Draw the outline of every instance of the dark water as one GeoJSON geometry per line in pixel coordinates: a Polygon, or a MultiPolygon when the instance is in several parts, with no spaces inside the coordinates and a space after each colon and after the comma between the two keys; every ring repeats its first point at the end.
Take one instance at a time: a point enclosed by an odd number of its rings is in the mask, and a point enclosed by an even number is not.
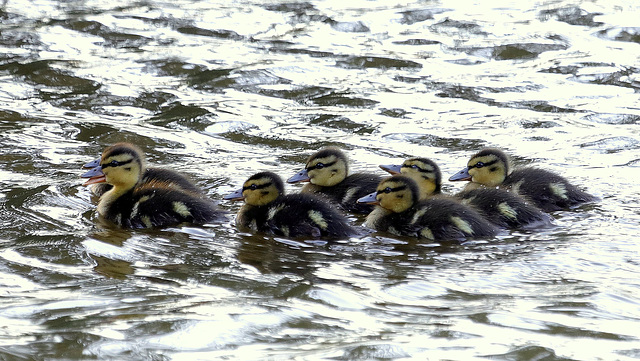
{"type": "MultiPolygon", "coordinates": [[[[7,1],[0,17],[0,360],[208,360],[212,359],[381,360],[630,360],[640,358],[639,168],[640,164],[640,4],[636,1],[490,2],[296,1],[7,1]],[[458,170],[477,148],[494,145],[510,151],[518,165],[534,164],[562,173],[603,200],[572,212],[554,212],[554,227],[532,231],[515,231],[490,240],[453,244],[437,244],[373,234],[335,243],[295,241],[240,233],[230,221],[205,227],[184,227],[147,231],[124,231],[96,225],[95,200],[80,184],[81,164],[95,158],[105,146],[120,141],[136,142],[146,151],[150,163],[186,172],[216,200],[257,171],[270,170],[287,177],[299,169],[304,159],[322,145],[336,145],[346,149],[357,172],[416,155],[436,159],[447,176],[458,170]]],[[[240,205],[221,202],[220,206],[235,213],[240,205]]],[[[455,192],[462,185],[446,183],[445,190],[455,192]]]]}

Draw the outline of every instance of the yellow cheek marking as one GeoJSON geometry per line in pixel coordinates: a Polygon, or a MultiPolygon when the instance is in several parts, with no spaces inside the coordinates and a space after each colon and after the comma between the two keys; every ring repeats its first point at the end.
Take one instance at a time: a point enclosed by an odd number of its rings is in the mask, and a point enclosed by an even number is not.
{"type": "Polygon", "coordinates": [[[564,184],[560,183],[552,183],[549,185],[552,192],[554,194],[563,199],[567,199],[567,190],[564,184]]]}
{"type": "Polygon", "coordinates": [[[284,205],[280,205],[276,207],[269,208],[267,219],[270,220],[272,220],[278,212],[284,208],[284,205]]]}
{"type": "Polygon", "coordinates": [[[433,240],[435,239],[433,234],[431,230],[429,228],[425,227],[426,228],[421,229],[420,234],[422,237],[428,239],[433,240]]]}
{"type": "Polygon", "coordinates": [[[256,219],[253,219],[249,224],[248,226],[251,230],[256,231],[258,230],[258,228],[256,219]]]}
{"type": "Polygon", "coordinates": [[[457,227],[463,232],[467,234],[471,235],[474,233],[472,228],[470,224],[461,218],[456,216],[452,216],[451,219],[452,223],[457,227]]]}
{"type": "Polygon", "coordinates": [[[419,209],[414,215],[410,223],[413,224],[414,224],[428,211],[425,209],[419,209]]]}
{"type": "Polygon", "coordinates": [[[506,217],[512,219],[516,219],[517,217],[517,211],[515,210],[505,202],[501,202],[497,207],[500,213],[506,217]]]}
{"type": "Polygon", "coordinates": [[[321,212],[314,210],[310,210],[308,213],[309,218],[317,225],[321,228],[321,229],[326,230],[328,226],[328,222],[325,219],[321,212]]]}
{"type": "Polygon", "coordinates": [[[284,236],[288,237],[290,233],[289,228],[286,226],[282,226],[281,228],[281,232],[282,231],[284,236]]]}
{"type": "Polygon", "coordinates": [[[149,216],[143,216],[142,215],[141,220],[145,225],[148,229],[149,228],[153,227],[153,225],[151,221],[149,216]]]}
{"type": "Polygon", "coordinates": [[[115,218],[115,223],[119,225],[122,225],[122,214],[118,214],[115,218]]]}
{"type": "Polygon", "coordinates": [[[183,202],[174,201],[172,204],[173,210],[180,215],[184,217],[188,217],[192,215],[189,209],[186,204],[182,203],[183,202]]]}

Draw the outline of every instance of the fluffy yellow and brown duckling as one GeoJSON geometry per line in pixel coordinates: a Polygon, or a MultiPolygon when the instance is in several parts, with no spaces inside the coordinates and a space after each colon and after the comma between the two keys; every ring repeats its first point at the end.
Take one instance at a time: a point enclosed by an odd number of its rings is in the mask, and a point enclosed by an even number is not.
{"type": "Polygon", "coordinates": [[[549,212],[570,208],[586,202],[596,201],[595,197],[581,190],[560,175],[543,169],[528,167],[512,170],[509,157],[502,150],[491,148],[481,150],[467,162],[467,167],[450,177],[449,181],[470,181],[465,190],[475,189],[480,187],[493,188],[497,187],[509,190],[523,196],[544,211],[549,212]]]}
{"type": "Polygon", "coordinates": [[[348,220],[324,199],[314,195],[302,193],[284,195],[284,182],[277,174],[270,172],[261,172],[252,176],[245,181],[242,188],[223,197],[227,200],[244,200],[245,203],[237,214],[236,223],[239,227],[254,231],[289,237],[328,237],[332,238],[346,237],[355,233],[354,229],[348,224],[348,220]]]}
{"type": "Polygon", "coordinates": [[[326,147],[315,153],[308,158],[304,169],[288,179],[288,183],[307,182],[300,192],[307,193],[316,193],[326,197],[346,211],[356,213],[368,214],[374,207],[367,204],[360,204],[356,201],[363,196],[373,192],[382,178],[378,175],[367,173],[359,173],[349,174],[348,158],[340,149],[333,147],[326,147]]]}
{"type": "Polygon", "coordinates": [[[154,177],[148,178],[143,177],[144,171],[142,153],[137,147],[127,143],[118,143],[105,149],[98,165],[81,176],[90,179],[83,185],[99,184],[105,182],[113,187],[101,195],[98,206],[98,213],[106,219],[126,228],[142,228],[159,227],[186,222],[197,224],[204,224],[218,219],[225,213],[217,209],[213,201],[204,196],[198,188],[193,191],[184,190],[168,180],[154,177]]]}
{"type": "Polygon", "coordinates": [[[498,228],[487,220],[479,213],[472,208],[465,206],[454,200],[443,197],[434,197],[419,201],[419,187],[412,178],[402,175],[395,175],[383,180],[378,186],[376,192],[359,199],[358,202],[377,205],[376,209],[367,216],[365,225],[374,229],[399,235],[430,239],[435,241],[452,240],[462,240],[467,238],[488,237],[495,236],[498,232],[498,228]]]}
{"type": "MultiPolygon", "coordinates": [[[[141,182],[161,182],[168,186],[181,190],[197,193],[201,193],[203,191],[195,185],[192,181],[182,174],[168,169],[146,167],[144,156],[138,147],[130,143],[119,143],[121,146],[130,148],[132,152],[135,152],[141,161],[142,169],[142,175],[141,182]]],[[[100,197],[113,187],[113,186],[105,182],[92,184],[91,191],[95,196],[100,197]]],[[[83,165],[83,168],[88,169],[92,169],[99,166],[102,159],[101,157],[83,165]]]]}
{"type": "MultiPolygon", "coordinates": [[[[551,220],[549,216],[536,207],[528,203],[524,199],[513,193],[500,189],[479,188],[479,189],[464,191],[456,195],[455,198],[468,205],[473,207],[492,223],[503,228],[515,228],[540,226],[549,224],[551,220]]],[[[420,191],[420,199],[426,199],[433,196],[441,196],[441,172],[439,166],[433,161],[427,158],[416,157],[405,160],[402,165],[381,165],[380,167],[392,174],[402,174],[415,180],[420,191]]]]}

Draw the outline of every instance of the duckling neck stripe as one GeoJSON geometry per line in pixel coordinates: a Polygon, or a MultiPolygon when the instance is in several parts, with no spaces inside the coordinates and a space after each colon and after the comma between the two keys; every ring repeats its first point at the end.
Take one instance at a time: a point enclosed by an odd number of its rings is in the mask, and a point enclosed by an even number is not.
{"type": "Polygon", "coordinates": [[[125,165],[132,162],[134,160],[132,159],[124,161],[115,161],[115,160],[101,166],[103,169],[109,167],[115,167],[125,165]]]}
{"type": "Polygon", "coordinates": [[[309,167],[306,168],[307,171],[313,170],[319,168],[329,167],[335,164],[338,161],[332,161],[334,162],[326,163],[317,163],[316,165],[309,167]],[[321,166],[319,165],[322,164],[321,166]]]}

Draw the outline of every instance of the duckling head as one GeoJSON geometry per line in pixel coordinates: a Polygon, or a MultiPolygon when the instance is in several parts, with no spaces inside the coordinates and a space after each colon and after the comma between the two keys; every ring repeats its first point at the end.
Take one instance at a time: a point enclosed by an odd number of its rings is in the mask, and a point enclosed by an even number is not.
{"type": "Polygon", "coordinates": [[[374,204],[395,213],[403,212],[412,207],[419,198],[419,191],[416,182],[410,177],[402,175],[394,175],[394,176],[384,179],[378,186],[375,192],[357,200],[359,203],[374,204]]]}
{"type": "Polygon", "coordinates": [[[322,149],[309,157],[306,163],[305,169],[299,172],[287,180],[288,183],[292,183],[308,181],[315,185],[327,187],[333,186],[343,181],[348,176],[348,158],[340,149],[333,147],[328,147],[322,149]]]}
{"type": "Polygon", "coordinates": [[[282,180],[277,174],[270,172],[260,172],[252,176],[245,181],[242,188],[235,191],[223,197],[226,200],[233,200],[235,201],[244,200],[246,204],[254,206],[262,206],[270,203],[277,199],[280,195],[284,194],[284,184],[282,180]]]}
{"type": "Polygon", "coordinates": [[[118,143],[105,149],[101,157],[98,165],[82,175],[82,177],[90,179],[82,185],[87,185],[105,182],[112,185],[117,189],[126,190],[133,188],[138,182],[144,169],[144,164],[141,150],[133,144],[125,143],[118,143]]]}
{"type": "Polygon", "coordinates": [[[450,181],[469,181],[489,187],[496,187],[503,183],[509,173],[511,172],[510,159],[505,153],[498,149],[490,148],[485,148],[470,158],[467,164],[467,167],[463,169],[449,178],[450,181]]]}
{"type": "Polygon", "coordinates": [[[412,178],[418,185],[421,199],[427,198],[429,196],[441,193],[442,176],[438,165],[432,160],[425,158],[416,157],[405,160],[402,165],[380,165],[380,168],[392,174],[401,174],[412,178]]]}

